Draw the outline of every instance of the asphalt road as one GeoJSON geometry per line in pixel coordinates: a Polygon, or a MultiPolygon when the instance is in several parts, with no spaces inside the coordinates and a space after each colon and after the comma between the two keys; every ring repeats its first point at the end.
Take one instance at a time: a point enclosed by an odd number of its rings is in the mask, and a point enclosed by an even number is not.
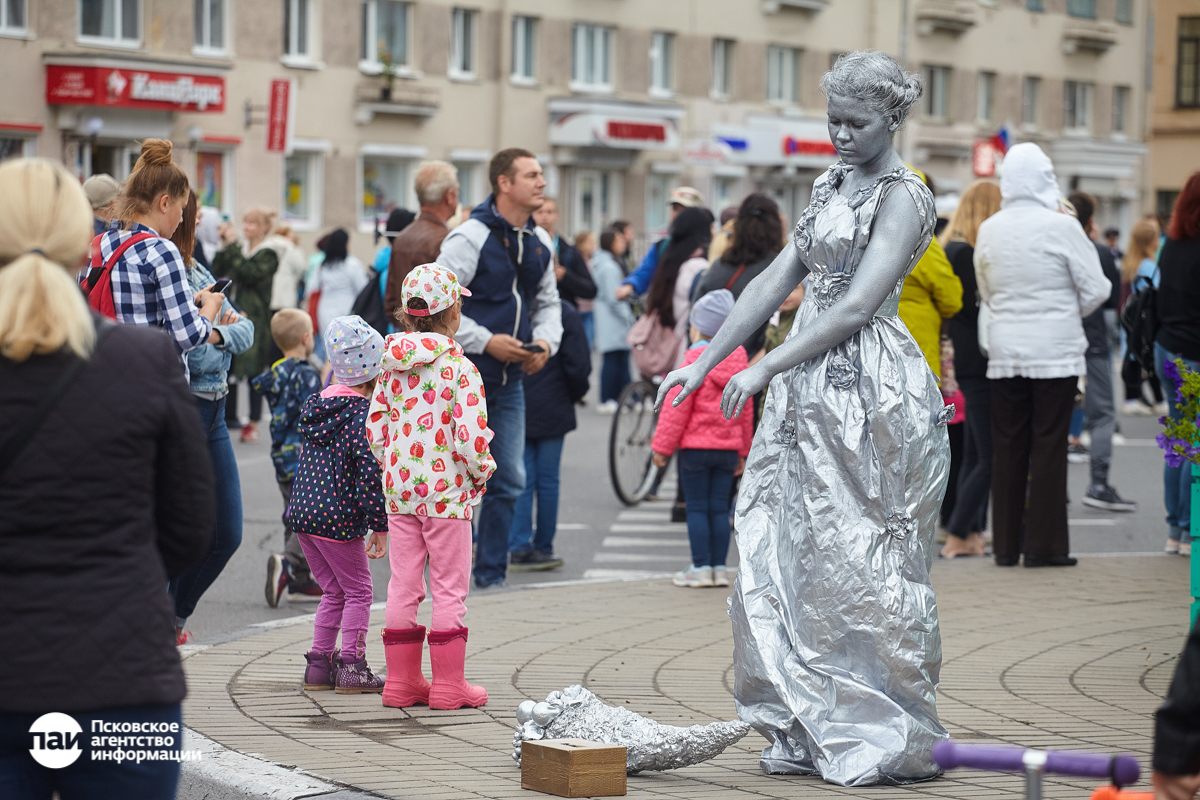
{"type": "MultiPolygon", "coordinates": [[[[562,492],[556,550],[567,563],[553,572],[509,574],[510,585],[578,579],[666,574],[685,567],[688,561],[685,525],[668,523],[669,502],[649,503],[627,510],[613,494],[607,471],[607,442],[611,418],[595,412],[595,389],[589,407],[579,409],[579,429],[567,436],[562,465],[562,492]]],[[[316,603],[281,603],[278,609],[269,608],[264,599],[265,569],[269,553],[282,550],[281,498],[275,485],[265,427],[261,443],[253,445],[234,444],[241,476],[245,521],[242,545],[197,608],[187,625],[199,642],[218,641],[249,625],[315,611],[316,603]]],[[[1120,417],[1120,429],[1125,442],[1115,447],[1111,481],[1122,495],[1139,503],[1137,512],[1118,514],[1087,509],[1079,503],[1088,483],[1088,465],[1069,465],[1071,545],[1075,554],[1135,553],[1160,554],[1166,537],[1162,496],[1162,457],[1153,440],[1160,427],[1154,417],[1120,417]]],[[[385,600],[389,571],[386,560],[372,561],[376,601],[385,600]]],[[[736,544],[731,548],[730,566],[737,564],[736,544]]]]}

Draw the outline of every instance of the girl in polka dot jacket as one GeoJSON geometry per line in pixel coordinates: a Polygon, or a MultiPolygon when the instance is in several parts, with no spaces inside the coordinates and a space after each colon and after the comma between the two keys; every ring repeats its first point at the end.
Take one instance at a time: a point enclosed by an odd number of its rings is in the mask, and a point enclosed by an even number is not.
{"type": "Polygon", "coordinates": [[[323,591],[316,615],[312,650],[306,654],[305,690],[333,689],[340,694],[381,693],[385,681],[372,673],[365,658],[365,639],[373,594],[368,559],[386,556],[387,528],[379,463],[370,451],[365,428],[371,394],[376,386],[384,342],[381,336],[358,315],[332,319],[325,333],[326,348],[336,382],[318,394],[310,395],[302,407],[298,430],[305,441],[293,483],[288,515],[313,576],[323,591]],[[343,639],[340,657],[334,651],[339,628],[343,639]]]}
{"type": "Polygon", "coordinates": [[[426,704],[435,709],[475,708],[488,702],[485,689],[466,683],[464,665],[468,629],[463,627],[471,566],[471,519],[496,465],[488,449],[493,434],[487,426],[487,411],[481,376],[453,338],[461,319],[461,297],[470,293],[459,285],[453,273],[433,263],[414,268],[403,281],[403,306],[396,315],[406,332],[387,337],[380,378],[366,425],[372,449],[384,468],[383,488],[389,529],[391,570],[383,635],[388,672],[382,700],[385,706],[399,707],[426,704]],[[427,556],[433,597],[432,623],[429,635],[432,684],[424,678],[421,665],[426,629],[417,624],[417,607],[426,595],[424,572],[427,556]]]}

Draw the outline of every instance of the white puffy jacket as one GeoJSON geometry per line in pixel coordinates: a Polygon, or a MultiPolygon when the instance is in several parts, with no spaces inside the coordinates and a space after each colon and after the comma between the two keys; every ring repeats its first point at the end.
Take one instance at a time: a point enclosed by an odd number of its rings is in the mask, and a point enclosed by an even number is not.
{"type": "Polygon", "coordinates": [[[981,337],[988,343],[988,379],[1019,377],[1046,379],[1085,375],[1087,342],[1081,319],[1099,307],[1110,297],[1111,285],[1102,271],[1096,249],[1075,217],[1059,211],[1059,190],[1050,159],[1032,142],[1015,145],[1005,157],[1001,179],[1002,209],[980,225],[973,254],[981,306],[981,337]]]}

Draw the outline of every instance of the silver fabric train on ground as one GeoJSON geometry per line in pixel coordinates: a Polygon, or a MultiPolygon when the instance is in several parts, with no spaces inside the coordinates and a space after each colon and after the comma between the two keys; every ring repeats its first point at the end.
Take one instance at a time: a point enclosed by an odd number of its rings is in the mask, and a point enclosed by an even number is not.
{"type": "Polygon", "coordinates": [[[523,702],[517,709],[518,726],[515,733],[513,759],[520,763],[522,742],[532,740],[574,738],[627,747],[627,774],[675,769],[703,762],[716,756],[750,732],[751,726],[741,721],[720,722],[683,728],[661,724],[621,707],[608,706],[583,686],[573,685],[561,691],[552,692],[543,703],[523,702]]]}
{"type": "MultiPolygon", "coordinates": [[[[946,410],[934,376],[897,313],[899,283],[870,322],[829,351],[774,377],[742,480],[735,521],[740,563],[730,610],[734,634],[735,694],[739,716],[773,742],[762,752],[761,767],[769,773],[818,773],[828,782],[848,786],[907,783],[937,776],[930,754],[934,743],[947,735],[937,718],[935,696],[942,656],[935,596],[929,579],[936,521],[950,467],[946,410]]],[[[797,224],[793,239],[810,273],[810,287],[791,330],[794,335],[842,298],[864,253],[881,200],[890,191],[908,191],[921,216],[922,236],[908,271],[929,243],[935,219],[932,197],[916,174],[898,168],[848,198],[836,191],[850,168],[839,162],[816,181],[811,202],[797,224]]]]}

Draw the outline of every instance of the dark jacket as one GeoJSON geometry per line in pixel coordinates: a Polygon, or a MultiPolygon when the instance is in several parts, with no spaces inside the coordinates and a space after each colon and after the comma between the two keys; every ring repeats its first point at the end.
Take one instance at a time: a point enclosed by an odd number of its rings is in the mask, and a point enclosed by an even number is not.
{"type": "Polygon", "coordinates": [[[211,272],[218,277],[230,277],[233,281],[233,300],[240,312],[254,323],[254,341],[250,348],[234,357],[231,372],[238,377],[252,378],[269,367],[272,338],[270,331],[270,303],[274,277],[279,261],[277,252],[271,246],[261,245],[249,256],[244,255],[241,244],[235,241],[217,252],[212,261],[211,272]]]}
{"type": "Polygon", "coordinates": [[[952,241],[945,246],[944,250],[954,272],[962,284],[962,309],[948,320],[949,333],[953,343],[955,356],[954,363],[956,378],[986,378],[988,359],[979,350],[978,331],[979,299],[978,288],[973,260],[973,248],[968,242],[952,241]]]}
{"type": "Polygon", "coordinates": [[[393,239],[384,302],[384,306],[389,320],[395,320],[394,314],[402,305],[402,281],[414,267],[436,262],[442,242],[450,231],[447,225],[435,215],[423,210],[412,223],[407,226],[393,239]]]}
{"type": "Polygon", "coordinates": [[[295,474],[303,441],[298,428],[302,407],[310,396],[319,392],[321,388],[320,374],[308,361],[297,358],[285,358],[278,361],[267,371],[252,379],[252,387],[265,397],[272,414],[270,426],[271,442],[271,456],[276,472],[277,482],[284,483],[292,481],[295,474]]]}
{"type": "MultiPolygon", "coordinates": [[[[728,288],[737,299],[752,280],[762,273],[773,261],[778,253],[773,253],[759,261],[745,265],[728,263],[723,257],[713,262],[699,280],[691,300],[693,304],[704,295],[712,291],[728,288]],[[742,266],[746,267],[739,274],[739,270],[742,266]]],[[[765,344],[768,322],[763,323],[743,345],[749,359],[763,349],[765,344]]]]}
{"type": "Polygon", "coordinates": [[[1106,309],[1116,309],[1120,300],[1121,286],[1121,276],[1110,248],[1099,244],[1095,244],[1104,276],[1110,281],[1112,288],[1109,299],[1102,306],[1083,318],[1082,323],[1088,344],[1087,355],[1107,355],[1110,351],[1108,343],[1107,326],[1104,315],[1106,309]]]}
{"type": "Polygon", "coordinates": [[[346,387],[334,384],[319,394],[311,395],[303,404],[298,430],[305,440],[293,483],[288,514],[292,529],[298,533],[345,541],[365,536],[368,530],[385,533],[388,529],[384,506],[381,468],[371,451],[366,432],[366,419],[371,400],[346,387]]]}
{"type": "Polygon", "coordinates": [[[1200,360],[1200,239],[1188,240],[1174,240],[1167,238],[1161,248],[1158,259],[1161,280],[1157,294],[1157,308],[1160,327],[1156,341],[1170,352],[1191,360],[1200,360]]]}
{"type": "Polygon", "coordinates": [[[1200,625],[1196,625],[1192,630],[1176,668],[1166,700],[1156,713],[1153,769],[1169,775],[1192,775],[1200,773],[1200,625]]]}
{"type": "MultiPolygon", "coordinates": [[[[179,703],[187,692],[175,642],[175,614],[165,586],[207,553],[215,523],[214,482],[209,454],[194,400],[179,368],[178,350],[162,330],[115,324],[14,464],[0,480],[0,653],[1,713],[81,712],[109,707],[179,703]]],[[[12,424],[43,398],[71,358],[60,353],[15,363],[0,356],[0,418],[12,424]]]]}
{"type": "Polygon", "coordinates": [[[557,246],[558,263],[566,270],[562,278],[558,280],[558,288],[561,299],[570,302],[574,307],[578,305],[578,299],[592,300],[596,297],[597,289],[587,265],[578,249],[559,236],[557,246]]]}
{"type": "Polygon", "coordinates": [[[559,438],[577,427],[575,404],[588,393],[591,368],[590,353],[580,314],[571,303],[563,301],[561,305],[563,329],[562,341],[558,353],[549,359],[543,369],[524,378],[526,403],[526,439],[559,438]]]}

